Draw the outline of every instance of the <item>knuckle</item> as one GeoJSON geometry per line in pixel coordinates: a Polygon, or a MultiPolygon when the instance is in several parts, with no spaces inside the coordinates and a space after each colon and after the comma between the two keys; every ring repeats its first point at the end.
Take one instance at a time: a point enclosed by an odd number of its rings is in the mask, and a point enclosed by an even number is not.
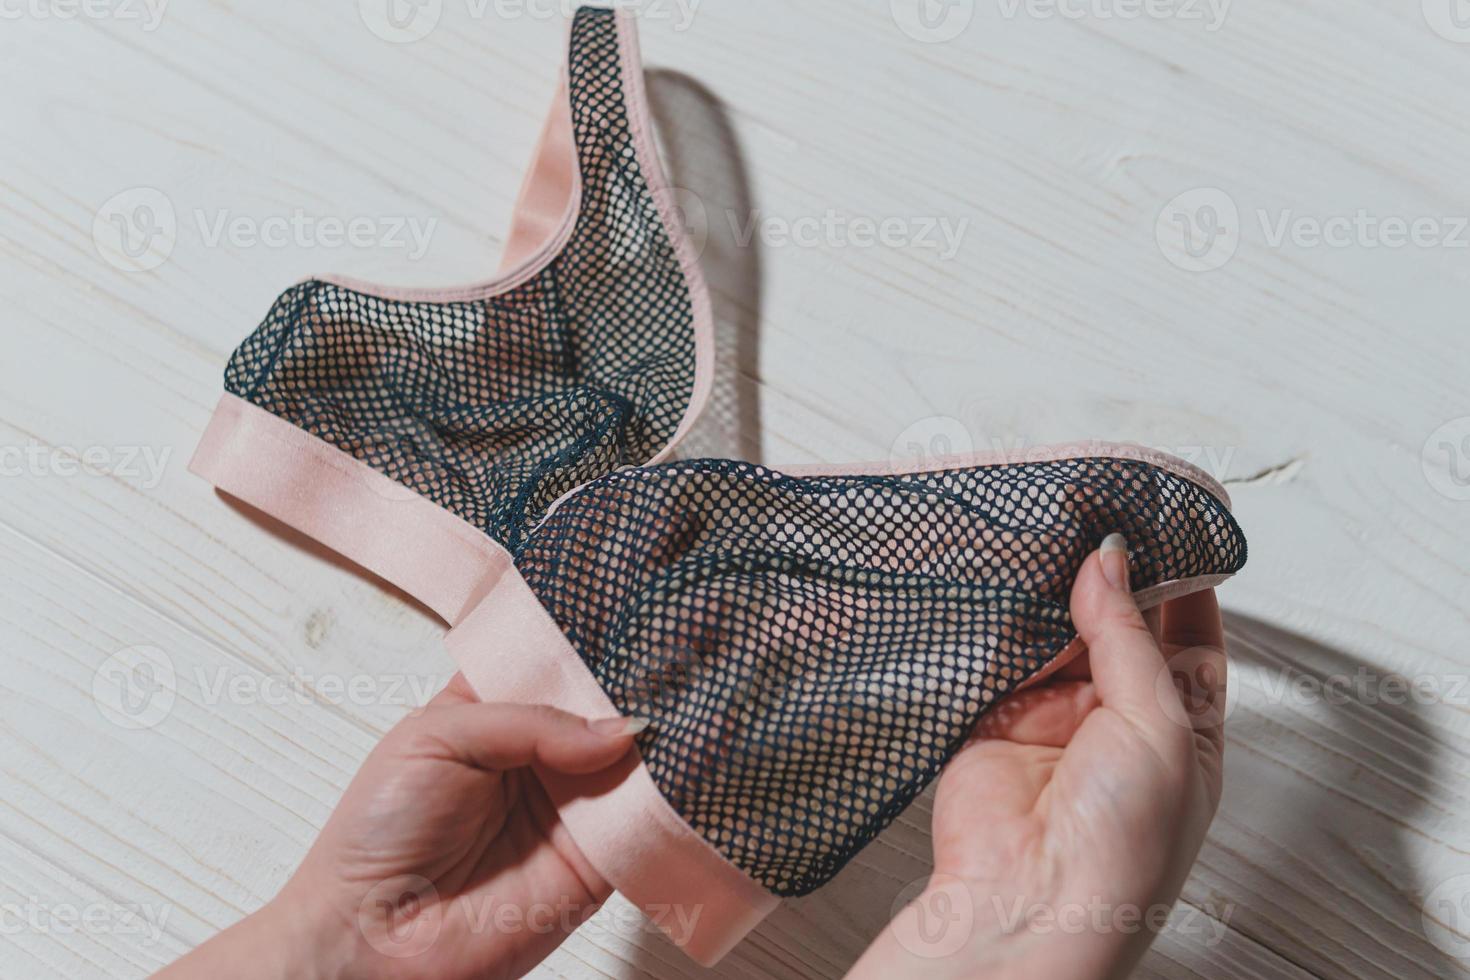
{"type": "Polygon", "coordinates": [[[526,724],[541,730],[555,729],[566,725],[571,716],[565,712],[550,705],[527,705],[521,708],[526,724]]]}

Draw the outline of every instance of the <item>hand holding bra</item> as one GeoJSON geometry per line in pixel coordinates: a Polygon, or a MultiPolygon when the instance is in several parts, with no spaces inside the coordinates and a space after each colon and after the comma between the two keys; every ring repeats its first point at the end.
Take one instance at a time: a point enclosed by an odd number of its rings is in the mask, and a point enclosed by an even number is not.
{"type": "Polygon", "coordinates": [[[1220,583],[1244,564],[1247,548],[1222,487],[1189,464],[1136,446],[1090,445],[945,461],[924,472],[812,468],[784,473],[732,460],[660,462],[689,427],[708,394],[712,354],[709,304],[695,258],[678,227],[651,139],[632,24],[625,15],[583,8],[571,24],[568,66],[509,239],[513,271],[487,285],[445,292],[386,291],[343,280],[311,280],[288,291],[228,364],[225,394],[192,465],[216,486],[304,532],[424,601],[452,626],[446,644],[483,700],[551,704],[588,715],[635,714],[653,721],[621,763],[589,778],[538,771],[571,834],[594,867],[701,963],[714,963],[785,896],[805,894],[828,880],[921,793],[989,708],[1081,650],[1067,610],[1071,584],[1086,555],[1112,530],[1126,534],[1140,607],[1220,583]]]}

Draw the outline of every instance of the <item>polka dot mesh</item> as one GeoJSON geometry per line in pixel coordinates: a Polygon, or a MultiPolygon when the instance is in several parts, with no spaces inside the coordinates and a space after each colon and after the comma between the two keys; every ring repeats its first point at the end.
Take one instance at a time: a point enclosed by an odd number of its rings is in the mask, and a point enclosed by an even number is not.
{"type": "Polygon", "coordinates": [[[381,298],[323,281],[308,281],[283,294],[257,331],[238,348],[227,368],[225,389],[299,426],[440,504],[513,549],[550,503],[566,491],[618,466],[647,462],[671,440],[692,399],[695,365],[692,303],[689,287],[638,164],[623,95],[617,29],[611,11],[584,9],[575,16],[569,58],[569,96],[583,187],[580,212],[566,245],[543,270],[509,291],[458,302],[413,302],[381,298]]]}
{"type": "Polygon", "coordinates": [[[1247,546],[1223,504],[1196,484],[1142,463],[1105,457],[965,469],[909,476],[793,478],[741,462],[700,460],[627,470],[603,478],[560,504],[530,538],[516,565],[620,710],[654,720],[638,744],[652,776],[677,813],[733,863],[777,895],[803,895],[829,879],[923,790],[989,707],[1061,652],[1075,635],[1068,612],[1070,586],[1083,560],[1111,530],[1128,536],[1135,588],[1196,576],[1236,572],[1244,563],[1247,546]]]}

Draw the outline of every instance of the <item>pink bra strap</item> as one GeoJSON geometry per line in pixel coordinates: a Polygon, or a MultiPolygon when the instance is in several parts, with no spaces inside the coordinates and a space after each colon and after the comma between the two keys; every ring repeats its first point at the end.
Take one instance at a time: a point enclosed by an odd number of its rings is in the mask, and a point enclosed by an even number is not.
{"type": "MultiPolygon", "coordinates": [[[[537,253],[567,225],[578,205],[581,192],[581,176],[574,136],[568,84],[568,67],[564,55],[556,90],[528,171],[521,186],[500,268],[502,273],[516,269],[537,253]]],[[[570,20],[563,44],[564,53],[570,49],[570,20]]]]}

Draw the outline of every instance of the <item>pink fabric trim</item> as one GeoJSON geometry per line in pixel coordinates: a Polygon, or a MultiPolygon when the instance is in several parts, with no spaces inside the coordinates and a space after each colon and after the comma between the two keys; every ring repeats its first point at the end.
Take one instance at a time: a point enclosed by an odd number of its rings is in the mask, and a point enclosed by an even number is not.
{"type": "MultiPolygon", "coordinates": [[[[712,966],[778,905],[780,901],[743,873],[689,827],[664,798],[634,750],[619,764],[592,776],[567,776],[538,767],[537,771],[570,834],[594,867],[624,896],[639,906],[667,936],[701,965],[712,966]]],[[[519,574],[512,569],[502,576],[491,594],[445,638],[449,651],[482,700],[531,704],[550,704],[591,718],[610,717],[620,713],[519,574]]]]}
{"type": "MultiPolygon", "coordinates": [[[[485,700],[551,704],[595,718],[617,714],[616,708],[510,563],[509,554],[480,530],[333,446],[247,401],[224,394],[189,468],[220,489],[282,521],[415,596],[452,626],[445,642],[476,691],[485,700]]],[[[568,830],[593,865],[695,960],[712,966],[780,903],[685,824],[663,797],[635,751],[622,762],[593,777],[570,777],[537,769],[568,830]]],[[[581,176],[571,153],[571,192],[555,169],[556,119],[549,120],[521,197],[507,250],[510,271],[486,283],[443,289],[394,289],[346,277],[320,277],[359,292],[408,301],[451,302],[486,298],[508,291],[538,273],[560,252],[576,223],[581,176]],[[557,190],[567,195],[559,226],[550,221],[557,190]]],[[[650,462],[663,461],[691,428],[709,395],[713,377],[713,319],[708,290],[654,147],[635,30],[628,13],[616,14],[626,101],[637,156],[688,283],[694,318],[696,369],[691,403],[672,439],[650,462]]],[[[1198,483],[1229,505],[1224,488],[1202,471],[1176,458],[1140,447],[1098,444],[946,459],[920,471],[1093,456],[1137,459],[1198,483]]],[[[1140,606],[1217,583],[1197,578],[1140,592],[1140,606]]],[[[891,463],[844,468],[798,467],[794,475],[882,474],[903,471],[891,463]]],[[[1035,683],[1081,651],[1074,640],[1052,666],[1028,683],[1035,683]]]]}
{"type": "MultiPolygon", "coordinates": [[[[1170,600],[1218,586],[1233,576],[1227,574],[1219,574],[1173,580],[1140,590],[1133,596],[1140,611],[1145,611],[1170,600]]],[[[1080,637],[1075,637],[1050,663],[1017,687],[1017,692],[1039,684],[1073,661],[1087,649],[1080,637]]]]}
{"type": "Polygon", "coordinates": [[[1058,444],[1011,451],[986,452],[938,457],[930,463],[917,466],[899,461],[876,461],[835,466],[828,464],[807,464],[781,468],[779,472],[795,476],[900,475],[980,467],[1043,462],[1082,458],[1114,458],[1142,462],[1196,483],[1229,508],[1231,504],[1228,492],[1215,478],[1203,470],[1173,455],[1136,444],[1098,441],[1058,444]]]}
{"type": "Polygon", "coordinates": [[[667,235],[672,243],[689,288],[695,337],[695,376],[689,409],[666,447],[648,462],[657,463],[667,459],[693,426],[709,397],[714,377],[714,322],[711,301],[697,253],[679,217],[675,195],[656,150],[635,21],[627,9],[618,9],[615,15],[618,29],[626,111],[629,117],[632,139],[642,173],[656,203],[667,235]]]}
{"type": "MultiPolygon", "coordinates": [[[[647,464],[666,460],[694,425],[712,390],[714,373],[714,323],[712,305],[698,255],[679,218],[675,194],[656,150],[634,16],[623,8],[615,12],[625,104],[634,149],[645,181],[656,203],[665,232],[671,242],[689,288],[695,344],[695,373],[690,403],[671,439],[647,464]]],[[[562,251],[575,226],[580,209],[582,178],[573,145],[569,157],[572,185],[557,232],[513,268],[489,282],[444,288],[390,287],[347,276],[328,274],[313,278],[369,295],[413,302],[460,302],[484,299],[508,292],[538,274],[562,251]]],[[[567,137],[570,133],[570,105],[566,95],[568,67],[564,54],[556,104],[544,127],[531,170],[523,183],[507,249],[507,263],[529,246],[530,231],[520,236],[520,222],[541,223],[558,178],[554,177],[560,132],[559,119],[565,102],[567,137]]],[[[562,50],[569,51],[572,22],[569,18],[562,50]]]]}
{"type": "Polygon", "coordinates": [[[1231,574],[1217,574],[1170,581],[1146,588],[1134,594],[1135,601],[1142,612],[1168,601],[1201,591],[1216,587],[1231,578],[1231,574]]]}
{"type": "Polygon", "coordinates": [[[407,592],[451,624],[461,621],[511,565],[510,555],[487,535],[436,504],[313,435],[251,403],[227,393],[223,395],[188,468],[223,491],[289,525],[407,592]]]}
{"type": "MultiPolygon", "coordinates": [[[[590,717],[610,717],[619,713],[511,563],[509,554],[482,532],[432,502],[313,435],[233,394],[223,395],[189,468],[223,491],[267,513],[405,590],[453,626],[445,643],[482,700],[552,705],[590,717]]],[[[621,763],[592,777],[571,777],[537,769],[568,830],[593,866],[699,963],[711,966],[780,903],[704,841],[667,804],[635,751],[621,763]]]]}
{"type": "Polygon", "coordinates": [[[532,159],[533,163],[522,183],[499,273],[490,280],[457,286],[420,288],[388,286],[348,276],[332,274],[319,275],[313,278],[380,298],[413,302],[460,302],[481,300],[509,292],[541,272],[560,254],[575,227],[580,210],[582,177],[574,145],[564,150],[558,140],[571,138],[568,57],[573,21],[569,18],[565,28],[556,94],[532,159]]]}
{"type": "MultiPolygon", "coordinates": [[[[227,417],[212,420],[191,469],[225,491],[322,542],[434,608],[453,625],[469,608],[457,605],[445,582],[427,580],[426,571],[395,560],[396,547],[373,557],[374,565],[355,556],[370,547],[340,533],[331,541],[309,528],[327,526],[320,516],[331,508],[327,493],[312,507],[257,486],[261,478],[244,466],[224,470],[218,460],[262,452],[261,445],[221,446],[234,431],[270,432],[308,458],[317,454],[326,462],[320,487],[336,486],[325,474],[353,463],[362,481],[381,490],[385,483],[433,508],[430,502],[316,438],[227,393],[216,410],[227,417]],[[230,487],[211,475],[216,472],[227,474],[230,487]]],[[[582,180],[574,143],[562,144],[571,139],[567,59],[563,56],[556,99],[543,131],[518,203],[512,252],[527,247],[530,231],[518,238],[518,229],[542,223],[556,189],[571,181],[561,222],[554,235],[509,272],[489,282],[449,288],[395,288],[344,276],[324,275],[315,278],[370,295],[407,301],[450,302],[480,299],[504,293],[537,274],[559,254],[575,225],[580,206],[582,180]],[[570,169],[567,175],[557,173],[558,159],[570,169]]],[[[625,103],[635,152],[690,291],[696,362],[690,403],[670,441],[647,462],[664,461],[691,429],[708,398],[713,382],[714,328],[711,302],[697,255],[678,219],[674,198],[654,145],[634,19],[626,10],[615,12],[625,103]]],[[[310,466],[278,473],[300,495],[311,484],[310,466]]],[[[446,511],[441,516],[472,538],[486,536],[446,511]]],[[[572,23],[569,18],[563,45],[569,51],[572,23]]],[[[385,541],[399,536],[399,532],[383,531],[385,541]]],[[[405,525],[401,536],[410,538],[415,532],[405,525]]],[[[551,506],[577,491],[574,487],[551,506]]]]}
{"type": "Polygon", "coordinates": [[[560,231],[579,211],[581,192],[580,168],[572,126],[570,100],[564,68],[549,112],[513,212],[512,226],[501,262],[501,270],[513,271],[534,260],[544,242],[557,240],[560,231]]]}

